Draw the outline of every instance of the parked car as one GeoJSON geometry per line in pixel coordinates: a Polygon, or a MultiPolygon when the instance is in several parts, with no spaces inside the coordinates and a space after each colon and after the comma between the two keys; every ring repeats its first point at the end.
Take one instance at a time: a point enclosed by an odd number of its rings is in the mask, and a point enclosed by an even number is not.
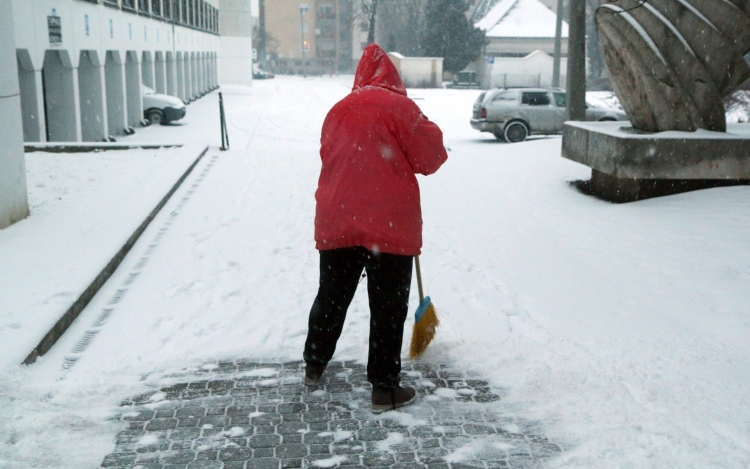
{"type": "Polygon", "coordinates": [[[152,125],[160,124],[163,125],[182,119],[186,114],[186,107],[184,102],[180,99],[176,97],[164,94],[157,93],[152,89],[142,84],[142,94],[144,114],[145,119],[152,125]]]}
{"type": "MultiPolygon", "coordinates": [[[[479,131],[493,133],[497,139],[509,142],[522,142],[530,135],[541,134],[560,134],[563,130],[563,125],[566,120],[566,94],[563,90],[555,89],[527,88],[529,89],[494,89],[482,93],[474,103],[471,126],[479,131]]],[[[623,111],[609,108],[597,108],[587,105],[586,121],[628,121],[627,116],[623,111]]]]}
{"type": "Polygon", "coordinates": [[[268,79],[276,77],[273,73],[263,70],[259,68],[253,67],[253,79],[268,79]]]}
{"type": "Polygon", "coordinates": [[[478,88],[480,84],[477,78],[477,73],[473,71],[463,71],[455,74],[451,83],[449,86],[452,88],[478,88]]]}

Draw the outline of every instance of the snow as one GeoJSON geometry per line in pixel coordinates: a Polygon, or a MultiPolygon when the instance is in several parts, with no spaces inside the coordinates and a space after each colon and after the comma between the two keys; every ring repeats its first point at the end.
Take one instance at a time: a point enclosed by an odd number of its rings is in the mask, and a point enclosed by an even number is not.
{"type": "Polygon", "coordinates": [[[118,251],[205,147],[193,144],[186,147],[157,150],[132,150],[80,153],[57,153],[35,152],[26,155],[27,180],[30,210],[28,218],[0,232],[0,299],[0,369],[16,366],[21,363],[118,251]]]}
{"type": "Polygon", "coordinates": [[[746,123],[750,122],[750,91],[746,90],[740,90],[734,92],[729,99],[729,104],[726,109],[727,123],[746,123]]]}
{"type": "Polygon", "coordinates": [[[389,432],[387,438],[376,442],[375,446],[379,451],[386,452],[392,451],[391,447],[399,445],[405,443],[405,438],[402,433],[394,432],[389,432]]]}
{"type": "Polygon", "coordinates": [[[346,456],[341,455],[337,455],[330,458],[316,460],[312,462],[313,466],[327,468],[338,466],[343,462],[347,460],[346,456]]]}
{"type": "MultiPolygon", "coordinates": [[[[538,0],[500,0],[482,19],[475,23],[475,27],[486,31],[486,37],[511,37],[555,38],[556,28],[557,15],[538,0]]],[[[568,23],[563,20],[561,37],[568,38],[568,23]]]]}
{"type": "MultiPolygon", "coordinates": [[[[538,138],[519,144],[505,144],[469,128],[470,108],[481,90],[409,90],[422,110],[443,128],[450,159],[434,176],[420,178],[424,225],[423,281],[441,316],[441,329],[422,360],[443,363],[479,374],[504,391],[502,401],[488,405],[511,417],[536,422],[546,436],[567,450],[546,465],[557,468],[606,467],[742,468],[750,466],[750,288],[750,187],[717,188],[616,206],[578,193],[568,182],[589,177],[590,169],[560,157],[560,137],[538,138]]],[[[309,309],[316,292],[318,260],[313,241],[314,192],[320,167],[318,152],[320,126],[328,109],[351,90],[352,76],[327,78],[277,77],[246,88],[224,88],[232,151],[211,151],[155,220],[108,283],[52,351],[31,367],[5,367],[0,378],[0,468],[95,468],[113,448],[121,423],[109,419],[123,399],[145,392],[155,393],[163,386],[226,358],[301,359],[309,309]],[[66,358],[146,254],[148,259],[112,314],[71,368],[63,369],[66,358]]],[[[185,125],[144,129],[134,136],[140,140],[218,143],[215,93],[189,106],[185,125]]],[[[365,279],[354,297],[334,359],[366,362],[369,319],[365,279]]],[[[453,455],[459,461],[478,451],[505,451],[491,440],[453,455]]],[[[134,198],[157,196],[154,184],[127,184],[134,198]]],[[[142,178],[153,173],[145,159],[133,163],[142,178]]],[[[95,271],[103,266],[96,258],[84,257],[85,268],[95,271]]],[[[38,291],[52,291],[53,282],[39,278],[38,291]]],[[[63,209],[50,213],[71,224],[63,209]]],[[[339,464],[345,460],[336,457],[315,464],[339,464]]],[[[92,194],[88,198],[92,211],[101,202],[92,194]]],[[[411,306],[417,307],[417,288],[412,286],[411,306]]],[[[27,234],[44,240],[50,231],[27,234]]],[[[0,250],[7,241],[7,232],[0,232],[0,250]]],[[[414,419],[405,408],[398,419],[414,419]]],[[[14,271],[21,273],[29,266],[17,263],[14,271]]],[[[72,187],[84,191],[85,178],[72,187]]],[[[99,230],[95,241],[106,242],[99,230]]]]}
{"type": "Polygon", "coordinates": [[[651,133],[634,132],[629,123],[618,121],[612,122],[578,122],[572,123],[573,126],[594,130],[604,134],[622,138],[633,139],[675,139],[690,140],[701,139],[724,140],[746,140],[750,139],[750,125],[746,124],[727,124],[727,132],[719,132],[702,129],[698,129],[692,132],[682,131],[667,131],[651,133]]]}

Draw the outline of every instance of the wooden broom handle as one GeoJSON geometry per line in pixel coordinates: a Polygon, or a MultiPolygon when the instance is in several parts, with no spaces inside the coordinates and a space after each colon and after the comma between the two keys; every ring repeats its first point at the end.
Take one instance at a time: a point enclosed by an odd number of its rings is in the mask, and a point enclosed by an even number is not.
{"type": "Polygon", "coordinates": [[[420,267],[419,256],[415,256],[415,263],[416,267],[417,279],[419,293],[420,303],[424,300],[423,288],[422,283],[421,272],[420,267]]]}

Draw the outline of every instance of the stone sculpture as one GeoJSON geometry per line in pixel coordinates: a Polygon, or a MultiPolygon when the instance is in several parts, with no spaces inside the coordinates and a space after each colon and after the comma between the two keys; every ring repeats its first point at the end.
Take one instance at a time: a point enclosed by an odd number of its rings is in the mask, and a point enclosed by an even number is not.
{"type": "Polygon", "coordinates": [[[750,0],[605,0],[604,4],[596,10],[596,23],[604,56],[614,89],[634,128],[644,132],[708,130],[726,132],[726,122],[722,99],[750,77],[750,69],[742,57],[750,51],[750,0]]]}

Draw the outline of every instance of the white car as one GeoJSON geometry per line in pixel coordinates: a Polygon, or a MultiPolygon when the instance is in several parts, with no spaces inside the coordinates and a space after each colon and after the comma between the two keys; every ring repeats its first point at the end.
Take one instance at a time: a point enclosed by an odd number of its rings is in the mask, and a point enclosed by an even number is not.
{"type": "MultiPolygon", "coordinates": [[[[566,105],[566,94],[564,90],[555,89],[529,88],[527,89],[494,89],[481,93],[473,107],[473,113],[470,123],[473,128],[483,132],[491,132],[497,139],[513,143],[523,141],[530,135],[562,133],[567,116],[566,105]]],[[[623,111],[609,108],[597,108],[587,104],[585,115],[586,121],[628,121],[627,115],[623,111]]]]}
{"type": "Polygon", "coordinates": [[[184,102],[180,99],[176,97],[164,94],[157,93],[152,89],[142,84],[142,95],[144,114],[145,119],[152,125],[160,124],[163,125],[182,119],[186,114],[186,107],[184,102]]]}

